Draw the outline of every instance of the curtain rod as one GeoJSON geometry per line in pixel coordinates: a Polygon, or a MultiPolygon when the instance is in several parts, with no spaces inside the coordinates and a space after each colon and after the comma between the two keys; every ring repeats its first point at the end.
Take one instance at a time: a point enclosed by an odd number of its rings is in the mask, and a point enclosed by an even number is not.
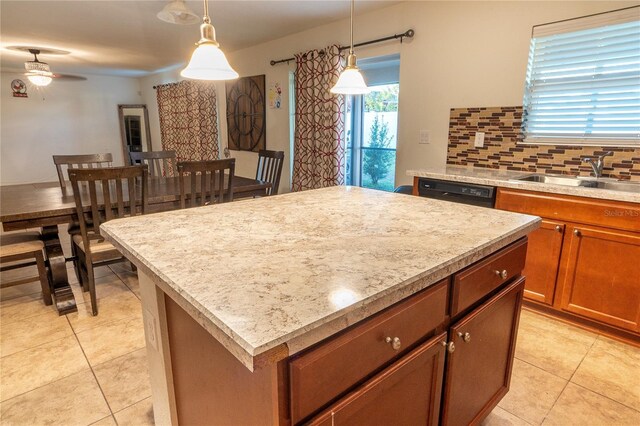
{"type": "MultiPolygon", "coordinates": [[[[415,31],[412,29],[410,29],[400,34],[395,34],[390,36],[368,41],[355,44],[354,47],[360,47],[373,44],[391,40],[400,39],[401,44],[404,38],[411,38],[415,35],[415,31]]],[[[294,57],[278,60],[271,60],[269,64],[273,66],[282,63],[288,63],[296,59],[294,57]]],[[[349,49],[349,46],[341,46],[338,50],[343,51],[349,49]]]]}

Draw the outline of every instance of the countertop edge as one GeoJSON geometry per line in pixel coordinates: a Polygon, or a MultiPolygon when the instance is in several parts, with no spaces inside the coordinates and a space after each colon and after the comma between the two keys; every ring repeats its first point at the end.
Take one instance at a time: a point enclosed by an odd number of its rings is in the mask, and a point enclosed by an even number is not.
{"type": "MultiPolygon", "coordinates": [[[[494,178],[486,176],[472,176],[456,173],[456,169],[450,170],[440,170],[425,168],[427,169],[411,169],[406,171],[406,176],[419,177],[424,177],[459,182],[526,190],[536,192],[549,193],[589,198],[635,203],[640,203],[640,194],[628,192],[596,188],[583,188],[576,190],[576,187],[567,186],[545,183],[520,181],[522,182],[509,180],[512,178],[494,178]]],[[[467,170],[471,172],[486,173],[491,171],[502,172],[508,172],[497,169],[487,169],[477,170],[468,168],[459,170],[467,170]]],[[[525,176],[533,173],[525,172],[508,171],[509,174],[525,176]]]]}

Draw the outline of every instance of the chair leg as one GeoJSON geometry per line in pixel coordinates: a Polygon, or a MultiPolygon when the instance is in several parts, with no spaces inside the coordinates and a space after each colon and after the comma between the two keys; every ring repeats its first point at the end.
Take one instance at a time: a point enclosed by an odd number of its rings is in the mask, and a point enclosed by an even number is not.
{"type": "Polygon", "coordinates": [[[44,257],[41,251],[39,251],[34,253],[36,261],[38,273],[40,280],[42,291],[43,297],[43,301],[45,305],[52,305],[51,287],[49,282],[48,273],[45,266],[44,257]]]}
{"type": "Polygon", "coordinates": [[[78,257],[78,251],[75,243],[72,238],[71,245],[71,249],[72,257],[74,258],[73,263],[75,273],[79,283],[82,288],[84,287],[83,283],[82,282],[82,278],[79,258],[78,257]]]}
{"type": "Polygon", "coordinates": [[[95,316],[98,314],[97,300],[96,295],[95,283],[93,266],[90,262],[86,264],[87,274],[87,280],[90,296],[92,311],[92,315],[95,316]]]}

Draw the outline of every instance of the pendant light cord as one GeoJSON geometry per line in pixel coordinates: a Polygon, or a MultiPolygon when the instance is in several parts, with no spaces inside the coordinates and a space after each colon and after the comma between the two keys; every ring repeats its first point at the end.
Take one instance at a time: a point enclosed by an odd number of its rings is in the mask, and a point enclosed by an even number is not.
{"type": "Polygon", "coordinates": [[[208,0],[203,0],[204,6],[204,13],[203,22],[207,24],[210,24],[211,22],[209,15],[208,2],[208,0]]]}
{"type": "Polygon", "coordinates": [[[350,35],[351,43],[350,50],[350,54],[353,54],[353,49],[354,45],[353,40],[353,24],[354,6],[355,0],[351,0],[350,25],[350,35]]]}

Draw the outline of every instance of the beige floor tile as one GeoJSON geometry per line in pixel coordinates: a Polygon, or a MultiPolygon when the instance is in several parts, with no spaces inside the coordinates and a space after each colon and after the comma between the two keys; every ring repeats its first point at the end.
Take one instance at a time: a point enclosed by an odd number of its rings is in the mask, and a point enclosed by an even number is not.
{"type": "Polygon", "coordinates": [[[600,336],[587,355],[574,375],[571,381],[584,387],[615,400],[625,405],[640,411],[640,348],[635,347],[600,336]]]}
{"type": "Polygon", "coordinates": [[[74,334],[66,317],[50,312],[42,314],[4,325],[0,329],[0,353],[1,357],[7,356],[19,351],[35,347],[45,343],[61,339],[74,334]]]}
{"type": "Polygon", "coordinates": [[[104,418],[96,422],[91,424],[90,426],[117,426],[117,424],[114,418],[111,414],[110,416],[104,418]]]}
{"type": "Polygon", "coordinates": [[[531,424],[527,422],[499,407],[496,407],[487,417],[481,424],[481,426],[527,426],[531,424]]]}
{"type": "MultiPolygon", "coordinates": [[[[95,279],[96,291],[96,297],[100,299],[122,293],[130,292],[130,290],[118,277],[114,272],[109,274],[95,279]]],[[[76,282],[71,284],[72,290],[77,303],[90,303],[90,292],[83,292],[80,284],[76,282]]]]}
{"type": "Polygon", "coordinates": [[[92,366],[94,366],[142,348],[145,346],[142,317],[135,317],[113,322],[81,332],[77,333],[78,338],[87,358],[92,366]]]}
{"type": "Polygon", "coordinates": [[[52,382],[71,375],[89,367],[75,336],[70,336],[62,339],[44,344],[40,346],[13,354],[0,359],[0,396],[2,400],[6,400],[52,382]]]}
{"type": "MultiPolygon", "coordinates": [[[[27,283],[4,288],[0,289],[0,301],[3,301],[2,306],[8,305],[11,300],[26,296],[34,295],[34,298],[41,298],[41,285],[39,280],[34,280],[34,281],[27,283]]],[[[0,279],[0,283],[4,283],[9,281],[13,281],[13,279],[6,279],[4,275],[0,279]]],[[[27,276],[34,276],[37,274],[30,274],[27,276]]]]}
{"type": "Polygon", "coordinates": [[[46,306],[39,294],[36,295],[29,295],[9,300],[5,305],[4,301],[0,308],[0,323],[3,326],[35,316],[45,314],[50,314],[58,317],[58,313],[53,305],[46,306]]]}
{"type": "Polygon", "coordinates": [[[146,349],[144,348],[131,353],[114,359],[94,367],[94,372],[102,389],[112,411],[116,412],[144,399],[151,396],[151,389],[150,385],[146,353],[146,349]]]}
{"type": "Polygon", "coordinates": [[[567,381],[536,367],[519,360],[515,358],[512,374],[510,389],[507,395],[500,401],[499,406],[507,411],[532,424],[540,424],[543,420],[566,385],[567,381]]]}
{"type": "Polygon", "coordinates": [[[147,398],[121,411],[114,414],[116,420],[119,426],[153,426],[154,424],[153,410],[151,398],[147,398]]]}
{"type": "Polygon", "coordinates": [[[109,409],[97,383],[91,371],[87,368],[86,370],[75,374],[3,402],[0,409],[0,418],[3,425],[86,425],[97,421],[109,415],[109,409]]]}
{"type": "Polygon", "coordinates": [[[98,299],[98,315],[93,317],[90,303],[85,303],[78,305],[78,311],[67,315],[73,329],[77,333],[93,328],[102,326],[112,322],[130,318],[141,318],[142,314],[140,300],[131,292],[127,288],[127,291],[110,296],[98,299]]]}
{"type": "Polygon", "coordinates": [[[634,410],[589,390],[581,387],[572,383],[569,383],[548,415],[543,424],[564,426],[569,425],[614,425],[618,426],[629,425],[636,426],[640,424],[640,412],[634,410]]]}
{"type": "Polygon", "coordinates": [[[125,271],[119,271],[115,273],[133,293],[140,299],[140,294],[138,277],[136,273],[125,271]]]}
{"type": "Polygon", "coordinates": [[[523,309],[521,317],[515,357],[565,379],[569,380],[596,339],[597,335],[523,309]]]}

